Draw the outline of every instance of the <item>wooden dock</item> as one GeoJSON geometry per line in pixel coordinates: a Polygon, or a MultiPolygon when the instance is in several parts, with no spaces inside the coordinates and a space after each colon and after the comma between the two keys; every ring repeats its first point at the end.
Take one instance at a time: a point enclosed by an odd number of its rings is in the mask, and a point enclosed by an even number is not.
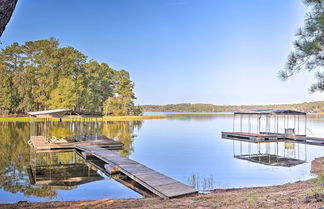
{"type": "Polygon", "coordinates": [[[156,196],[155,194],[145,188],[141,185],[134,181],[130,178],[122,173],[112,174],[106,170],[105,166],[106,164],[101,160],[97,158],[90,155],[85,154],[84,152],[80,152],[77,150],[76,149],[77,154],[79,154],[85,161],[89,166],[92,166],[96,168],[111,178],[129,188],[145,197],[152,197],[156,196]]]}
{"type": "Polygon", "coordinates": [[[149,168],[137,162],[125,157],[120,156],[118,153],[99,147],[95,145],[84,145],[80,144],[74,148],[80,151],[88,154],[86,155],[92,155],[100,159],[109,165],[108,167],[113,167],[118,169],[122,173],[126,175],[144,187],[148,190],[160,197],[164,199],[172,198],[197,193],[198,191],[191,187],[177,181],[160,173],[149,168]]]}
{"type": "Polygon", "coordinates": [[[278,141],[278,137],[276,135],[262,134],[251,133],[241,132],[222,132],[222,138],[230,139],[234,139],[242,141],[257,142],[276,142],[278,141]]]}
{"type": "Polygon", "coordinates": [[[29,145],[34,148],[34,150],[38,151],[51,150],[74,149],[76,147],[75,146],[84,144],[89,145],[96,145],[100,147],[104,147],[111,150],[118,150],[122,149],[123,145],[122,143],[102,136],[97,140],[80,141],[70,142],[64,142],[56,143],[52,142],[45,137],[43,136],[31,136],[30,140],[28,142],[29,145]]]}
{"type": "Polygon", "coordinates": [[[316,145],[320,146],[324,146],[324,138],[312,137],[308,137],[304,135],[291,135],[272,133],[262,132],[259,134],[255,133],[239,132],[222,132],[222,138],[240,141],[257,143],[276,142],[282,142],[293,141],[299,143],[316,145]]]}
{"type": "Polygon", "coordinates": [[[99,140],[93,140],[70,142],[62,142],[56,143],[52,142],[43,136],[32,136],[28,143],[36,152],[59,151],[69,150],[73,149],[82,154],[83,158],[98,158],[104,165],[105,173],[111,174],[117,171],[125,175],[152,193],[164,199],[166,199],[199,193],[196,189],[175,180],[126,157],[121,156],[116,152],[110,150],[112,149],[117,150],[122,148],[123,144],[108,138],[103,138],[99,140]]]}

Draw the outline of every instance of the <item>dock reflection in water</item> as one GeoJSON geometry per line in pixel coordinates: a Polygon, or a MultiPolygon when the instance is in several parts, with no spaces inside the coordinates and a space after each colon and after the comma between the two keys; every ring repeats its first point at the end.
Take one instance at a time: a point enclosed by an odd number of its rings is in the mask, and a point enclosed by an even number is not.
{"type": "Polygon", "coordinates": [[[258,163],[271,166],[275,166],[290,167],[305,163],[307,159],[307,144],[301,144],[293,142],[269,142],[257,143],[237,141],[233,140],[233,157],[239,159],[249,161],[254,163],[258,163]]]}
{"type": "Polygon", "coordinates": [[[54,186],[58,189],[71,189],[78,185],[100,180],[105,179],[97,173],[97,169],[91,166],[86,165],[81,157],[73,151],[67,152],[58,152],[36,153],[31,150],[30,166],[27,170],[31,184],[36,185],[43,185],[54,186]]]}
{"type": "Polygon", "coordinates": [[[107,173],[104,167],[105,163],[97,158],[84,159],[81,153],[74,151],[69,151],[65,152],[61,150],[58,152],[54,151],[38,152],[31,151],[30,162],[30,166],[27,170],[30,183],[36,186],[50,186],[52,189],[69,190],[73,189],[80,185],[96,181],[104,180],[104,176],[114,180],[134,191],[144,196],[149,197],[154,196],[151,192],[146,189],[126,176],[120,173],[113,175],[107,173]]]}

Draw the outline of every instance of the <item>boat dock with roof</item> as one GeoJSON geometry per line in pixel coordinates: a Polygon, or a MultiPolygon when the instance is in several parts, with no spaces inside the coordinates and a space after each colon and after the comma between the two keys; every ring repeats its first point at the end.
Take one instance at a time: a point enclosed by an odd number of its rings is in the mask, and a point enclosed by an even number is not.
{"type": "Polygon", "coordinates": [[[303,112],[291,110],[254,110],[252,111],[234,112],[233,123],[233,130],[230,132],[222,132],[222,138],[248,142],[258,143],[267,142],[277,142],[294,141],[299,143],[303,143],[316,145],[320,145],[324,146],[324,138],[314,137],[310,137],[306,136],[307,128],[307,114],[303,112]],[[243,126],[244,122],[247,125],[243,126]],[[255,123],[255,126],[251,125],[255,123]],[[239,119],[237,122],[237,118],[239,119]]]}

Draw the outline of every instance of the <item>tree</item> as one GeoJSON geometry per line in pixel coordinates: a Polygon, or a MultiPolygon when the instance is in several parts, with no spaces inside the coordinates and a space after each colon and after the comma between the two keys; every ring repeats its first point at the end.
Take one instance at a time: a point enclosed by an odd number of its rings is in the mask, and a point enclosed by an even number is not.
{"type": "Polygon", "coordinates": [[[75,84],[70,78],[63,78],[59,81],[57,89],[56,87],[53,91],[52,91],[50,96],[51,98],[48,102],[48,104],[49,108],[54,109],[58,108],[71,109],[75,109],[78,104],[78,102],[80,99],[81,95],[79,94],[78,93],[76,89],[75,84]]]}
{"type": "Polygon", "coordinates": [[[8,114],[8,110],[12,109],[15,103],[13,100],[14,100],[14,91],[12,88],[12,84],[11,80],[12,74],[6,70],[5,66],[4,65],[0,65],[0,81],[1,79],[0,86],[0,115],[3,114],[8,114]]]}
{"type": "Polygon", "coordinates": [[[134,92],[133,93],[134,83],[130,80],[130,76],[128,72],[124,70],[120,70],[122,71],[116,71],[114,74],[114,79],[113,77],[114,82],[113,97],[109,97],[104,103],[103,108],[103,113],[106,115],[138,115],[142,114],[142,110],[139,106],[135,106],[134,101],[136,98],[134,92]]]}
{"type": "Polygon", "coordinates": [[[22,45],[15,43],[2,49],[0,53],[0,108],[1,114],[11,112],[22,112],[42,110],[50,108],[66,108],[86,112],[95,112],[102,113],[104,102],[109,103],[109,107],[116,115],[139,114],[141,113],[140,109],[134,105],[135,95],[133,89],[135,84],[130,79],[129,73],[125,70],[117,71],[111,68],[105,63],[99,63],[93,60],[88,61],[87,56],[72,47],[59,47],[59,41],[53,38],[43,40],[33,41],[26,42],[22,45]]]}
{"type": "Polygon", "coordinates": [[[296,35],[297,39],[294,44],[295,50],[289,55],[285,70],[280,72],[280,77],[284,80],[301,71],[301,70],[305,70],[309,71],[316,70],[317,83],[313,84],[310,88],[311,92],[320,91],[324,91],[324,74],[323,70],[324,62],[324,0],[304,0],[306,5],[311,8],[311,12],[308,13],[305,20],[305,26],[299,29],[296,35]]]}

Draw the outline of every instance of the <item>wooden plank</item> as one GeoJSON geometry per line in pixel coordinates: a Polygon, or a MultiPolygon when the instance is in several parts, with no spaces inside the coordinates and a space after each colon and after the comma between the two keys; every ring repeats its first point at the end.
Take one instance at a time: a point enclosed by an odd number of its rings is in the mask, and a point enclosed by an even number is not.
{"type": "Polygon", "coordinates": [[[121,171],[119,169],[115,167],[110,164],[105,164],[104,167],[107,173],[110,174],[110,175],[119,173],[121,171]]]}
{"type": "Polygon", "coordinates": [[[173,183],[171,184],[161,185],[154,187],[158,190],[164,194],[169,197],[173,197],[180,196],[188,194],[194,193],[196,190],[191,187],[188,186],[183,184],[177,183],[173,183]]]}
{"type": "Polygon", "coordinates": [[[157,186],[169,184],[178,183],[177,181],[171,178],[164,176],[154,176],[154,178],[153,179],[151,173],[145,173],[147,174],[142,174],[137,176],[137,177],[151,186],[155,187],[157,186]]]}

